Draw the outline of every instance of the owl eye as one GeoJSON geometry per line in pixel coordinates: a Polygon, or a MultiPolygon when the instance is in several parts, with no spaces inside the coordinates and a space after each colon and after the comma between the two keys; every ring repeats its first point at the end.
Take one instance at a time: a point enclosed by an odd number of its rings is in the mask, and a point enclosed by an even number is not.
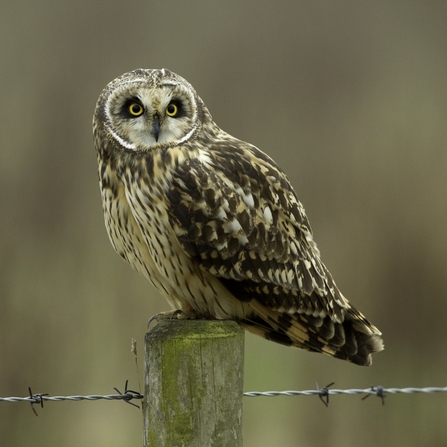
{"type": "Polygon", "coordinates": [[[144,110],[144,109],[141,104],[136,103],[132,103],[128,105],[128,110],[131,116],[137,117],[143,114],[144,110]]]}
{"type": "Polygon", "coordinates": [[[177,105],[173,103],[171,103],[167,106],[166,110],[166,114],[170,117],[174,117],[178,115],[179,109],[177,105]]]}

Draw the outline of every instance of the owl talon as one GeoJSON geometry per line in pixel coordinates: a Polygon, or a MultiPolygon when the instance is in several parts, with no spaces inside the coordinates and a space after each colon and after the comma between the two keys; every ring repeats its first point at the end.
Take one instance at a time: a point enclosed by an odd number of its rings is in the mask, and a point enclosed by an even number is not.
{"type": "Polygon", "coordinates": [[[150,326],[153,321],[159,322],[166,319],[174,320],[176,319],[180,320],[184,319],[188,319],[189,317],[187,313],[180,309],[175,309],[177,310],[173,310],[161,312],[154,315],[149,318],[147,325],[148,330],[150,326]]]}
{"type": "Polygon", "coordinates": [[[170,317],[171,320],[176,319],[181,320],[190,318],[187,313],[180,309],[178,309],[173,311],[170,317]]]}

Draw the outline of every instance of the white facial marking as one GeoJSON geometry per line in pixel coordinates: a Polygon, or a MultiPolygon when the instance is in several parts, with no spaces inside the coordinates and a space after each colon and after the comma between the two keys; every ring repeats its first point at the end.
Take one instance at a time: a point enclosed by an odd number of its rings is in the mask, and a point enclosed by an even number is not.
{"type": "Polygon", "coordinates": [[[136,146],[135,144],[130,143],[127,141],[123,139],[114,131],[109,127],[111,126],[107,126],[107,128],[109,131],[113,136],[120,144],[128,149],[135,150],[136,146]]]}

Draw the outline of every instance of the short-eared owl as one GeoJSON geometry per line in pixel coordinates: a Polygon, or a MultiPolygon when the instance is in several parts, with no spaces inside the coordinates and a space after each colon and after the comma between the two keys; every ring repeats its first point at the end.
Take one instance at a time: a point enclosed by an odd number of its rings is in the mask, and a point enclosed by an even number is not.
{"type": "Polygon", "coordinates": [[[105,87],[98,100],[93,120],[94,138],[99,168],[99,179],[106,227],[113,247],[121,257],[148,278],[174,309],[182,309],[190,318],[233,319],[246,329],[269,340],[315,352],[320,352],[361,365],[371,365],[371,354],[383,349],[381,334],[341,293],[322,261],[304,210],[286,176],[271,158],[251,144],[238,140],[220,129],[214,122],[204,103],[187,81],[167,69],[139,69],[120,76],[105,87]]]}

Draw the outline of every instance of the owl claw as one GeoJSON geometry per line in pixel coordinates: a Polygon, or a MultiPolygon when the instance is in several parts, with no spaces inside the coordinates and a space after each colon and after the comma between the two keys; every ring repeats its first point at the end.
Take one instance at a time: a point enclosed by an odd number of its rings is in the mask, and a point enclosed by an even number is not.
{"type": "Polygon", "coordinates": [[[157,323],[162,320],[169,319],[173,320],[176,319],[181,320],[190,318],[187,313],[180,309],[175,309],[177,310],[173,310],[161,312],[154,315],[149,318],[147,325],[148,330],[150,326],[153,321],[156,321],[157,323]]]}

